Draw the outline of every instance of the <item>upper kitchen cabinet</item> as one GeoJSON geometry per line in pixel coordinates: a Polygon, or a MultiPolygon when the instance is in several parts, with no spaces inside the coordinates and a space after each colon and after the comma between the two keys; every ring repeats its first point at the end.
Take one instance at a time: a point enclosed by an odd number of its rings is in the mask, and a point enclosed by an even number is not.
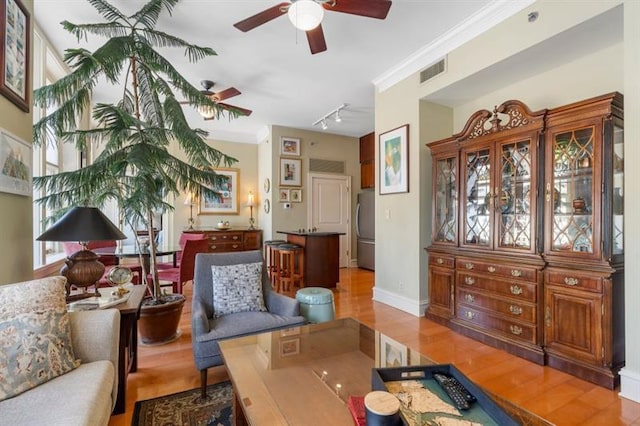
{"type": "Polygon", "coordinates": [[[372,132],[360,138],[360,154],[361,176],[361,189],[371,188],[375,188],[375,133],[372,132]]]}

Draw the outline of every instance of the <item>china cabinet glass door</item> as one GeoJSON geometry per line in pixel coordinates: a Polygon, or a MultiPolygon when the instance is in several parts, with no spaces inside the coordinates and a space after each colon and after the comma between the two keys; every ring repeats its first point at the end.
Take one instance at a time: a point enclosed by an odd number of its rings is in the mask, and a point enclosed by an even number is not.
{"type": "Polygon", "coordinates": [[[551,251],[594,253],[594,197],[595,193],[594,170],[595,159],[594,154],[596,131],[596,126],[590,126],[554,134],[552,154],[553,158],[553,182],[547,183],[546,194],[546,199],[551,215],[551,251]]]}
{"type": "Polygon", "coordinates": [[[613,141],[613,207],[613,248],[612,250],[614,255],[623,254],[624,216],[624,193],[623,189],[624,173],[624,161],[623,128],[620,126],[614,126],[613,141]]]}
{"type": "Polygon", "coordinates": [[[494,198],[491,189],[491,150],[487,147],[474,151],[468,151],[464,153],[465,169],[465,180],[464,195],[465,199],[463,217],[463,245],[487,246],[491,245],[491,223],[494,198]]]}
{"type": "Polygon", "coordinates": [[[434,242],[455,243],[457,234],[457,206],[458,202],[457,191],[457,162],[455,157],[450,157],[436,160],[435,165],[435,185],[434,216],[434,242]]]}
{"type": "Polygon", "coordinates": [[[532,201],[535,194],[535,187],[533,186],[531,144],[529,139],[516,142],[501,144],[500,152],[499,188],[495,188],[494,195],[496,202],[495,210],[497,215],[497,245],[502,248],[531,249],[533,240],[531,219],[532,201]]]}

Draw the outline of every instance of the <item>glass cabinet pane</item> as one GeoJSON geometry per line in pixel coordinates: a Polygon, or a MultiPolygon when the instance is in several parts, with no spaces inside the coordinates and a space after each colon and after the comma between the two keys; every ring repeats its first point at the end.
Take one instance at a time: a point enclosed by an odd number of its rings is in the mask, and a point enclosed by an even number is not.
{"type": "Polygon", "coordinates": [[[435,196],[434,241],[441,242],[456,242],[457,216],[457,206],[458,200],[456,186],[457,188],[457,178],[456,174],[457,166],[456,158],[445,158],[436,161],[435,177],[436,181],[435,196]]]}
{"type": "Polygon", "coordinates": [[[613,254],[623,254],[624,208],[624,188],[623,184],[624,178],[624,158],[623,131],[622,127],[614,126],[613,145],[613,236],[613,254]]]}
{"type": "Polygon", "coordinates": [[[493,200],[491,191],[490,170],[490,149],[485,149],[473,152],[467,152],[465,158],[465,202],[463,239],[465,244],[473,244],[483,246],[489,246],[491,233],[490,226],[490,215],[494,200],[493,200]]]}
{"type": "Polygon", "coordinates": [[[501,145],[500,174],[500,187],[495,190],[496,197],[498,204],[496,211],[499,215],[498,232],[498,243],[501,247],[530,249],[532,244],[530,207],[532,199],[531,182],[532,183],[530,141],[526,140],[517,142],[501,145]]]}
{"type": "Polygon", "coordinates": [[[552,251],[568,251],[593,253],[593,211],[594,177],[593,173],[595,128],[592,126],[554,135],[553,154],[553,188],[547,187],[547,201],[551,202],[552,196],[552,251]]]}

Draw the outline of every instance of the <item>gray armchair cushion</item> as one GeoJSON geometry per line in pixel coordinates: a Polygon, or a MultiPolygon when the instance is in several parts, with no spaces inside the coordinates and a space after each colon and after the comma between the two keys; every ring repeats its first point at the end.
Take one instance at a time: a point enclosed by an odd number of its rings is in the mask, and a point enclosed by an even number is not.
{"type": "Polygon", "coordinates": [[[305,318],[299,315],[299,304],[295,299],[273,292],[265,272],[262,279],[263,295],[268,312],[242,312],[224,315],[214,319],[212,265],[228,265],[263,262],[261,251],[248,251],[231,253],[201,253],[196,256],[196,260],[192,304],[192,335],[193,349],[196,367],[200,370],[223,364],[218,345],[218,341],[222,339],[241,336],[300,325],[306,323],[305,318]]]}

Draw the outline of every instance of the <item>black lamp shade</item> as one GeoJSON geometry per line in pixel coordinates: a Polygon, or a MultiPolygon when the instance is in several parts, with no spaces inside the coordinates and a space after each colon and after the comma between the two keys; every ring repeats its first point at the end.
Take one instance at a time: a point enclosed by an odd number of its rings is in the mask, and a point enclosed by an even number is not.
{"type": "Polygon", "coordinates": [[[92,207],[75,207],[70,210],[62,217],[50,228],[37,238],[38,241],[72,241],[77,242],[122,240],[127,238],[125,234],[118,229],[98,208],[92,207]]]}

